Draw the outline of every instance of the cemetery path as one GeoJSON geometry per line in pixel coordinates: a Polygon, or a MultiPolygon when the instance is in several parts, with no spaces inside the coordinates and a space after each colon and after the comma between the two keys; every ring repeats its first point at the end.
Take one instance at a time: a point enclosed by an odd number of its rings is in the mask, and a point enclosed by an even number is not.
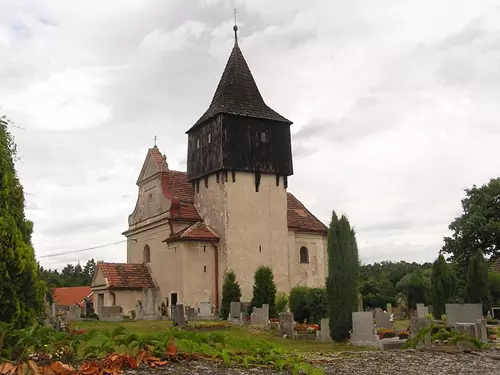
{"type": "Polygon", "coordinates": [[[320,357],[317,364],[324,368],[327,374],[334,374],[371,375],[377,374],[392,375],[419,375],[423,374],[444,375],[456,375],[469,374],[492,375],[500,373],[500,350],[491,350],[473,353],[455,352],[441,352],[426,350],[390,350],[386,351],[356,352],[335,353],[327,356],[326,362],[321,363],[320,357]]]}
{"type": "MultiPolygon", "coordinates": [[[[500,350],[491,350],[472,354],[460,352],[448,353],[431,351],[407,350],[392,350],[388,351],[347,352],[319,355],[315,353],[310,357],[316,364],[324,369],[326,374],[374,375],[378,374],[391,375],[419,375],[423,374],[444,375],[463,375],[468,374],[489,375],[499,374],[500,358],[500,350]]],[[[241,367],[232,367],[228,368],[211,362],[192,361],[184,363],[167,365],[169,366],[151,369],[147,368],[134,370],[128,370],[123,373],[130,375],[185,375],[189,374],[206,375],[252,375],[277,374],[278,372],[268,368],[252,368],[247,370],[241,367]]]]}

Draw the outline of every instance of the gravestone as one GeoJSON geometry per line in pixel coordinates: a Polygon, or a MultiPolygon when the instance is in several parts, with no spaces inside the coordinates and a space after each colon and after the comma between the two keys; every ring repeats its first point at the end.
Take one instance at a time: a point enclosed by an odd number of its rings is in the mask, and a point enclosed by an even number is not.
{"type": "Polygon", "coordinates": [[[267,304],[263,304],[262,307],[262,311],[263,315],[262,318],[264,322],[265,325],[267,325],[269,321],[269,305],[267,304]]]}
{"type": "MultiPolygon", "coordinates": [[[[430,320],[426,318],[417,318],[411,318],[411,326],[410,330],[412,339],[416,337],[419,333],[422,330],[430,327],[430,320]]],[[[429,329],[428,331],[420,341],[417,345],[417,348],[425,347],[429,347],[431,344],[431,330],[429,329]]]]}
{"type": "Polygon", "coordinates": [[[429,311],[428,307],[423,304],[417,304],[417,317],[420,318],[425,318],[428,313],[429,315],[429,311]]]}
{"type": "Polygon", "coordinates": [[[321,329],[319,332],[319,340],[325,342],[331,342],[332,340],[331,336],[330,335],[329,322],[329,318],[322,318],[321,321],[320,326],[321,324],[321,329]]]}
{"type": "Polygon", "coordinates": [[[194,308],[189,307],[189,308],[186,315],[189,321],[196,320],[197,316],[196,311],[194,308]]]}
{"type": "Polygon", "coordinates": [[[477,338],[476,325],[475,323],[460,323],[456,322],[454,327],[455,331],[459,334],[464,334],[469,337],[472,338],[477,338]]]}
{"type": "Polygon", "coordinates": [[[183,304],[177,304],[175,307],[174,314],[174,318],[173,320],[174,326],[178,326],[182,327],[186,325],[184,312],[185,313],[183,304]]]}
{"type": "Polygon", "coordinates": [[[69,307],[67,318],[68,321],[77,321],[81,319],[82,310],[80,306],[76,305],[73,305],[69,307]]]}
{"type": "Polygon", "coordinates": [[[239,302],[231,302],[230,305],[230,314],[232,319],[240,319],[241,317],[241,303],[239,302]]]}
{"type": "Polygon", "coordinates": [[[484,343],[488,343],[487,325],[487,321],[484,319],[477,319],[476,322],[476,333],[477,337],[480,341],[484,343]]]}
{"type": "Polygon", "coordinates": [[[212,306],[210,302],[200,302],[200,311],[199,316],[203,318],[211,317],[212,315],[212,306]]]}
{"type": "Polygon", "coordinates": [[[260,308],[256,308],[255,306],[251,315],[251,324],[260,325],[267,325],[269,320],[269,305],[265,304],[260,308]]]}
{"type": "Polygon", "coordinates": [[[453,327],[457,323],[475,323],[477,319],[483,319],[482,304],[445,304],[446,316],[446,326],[453,327]]]}
{"type": "Polygon", "coordinates": [[[294,320],[293,313],[289,312],[283,312],[279,314],[280,323],[279,321],[279,330],[281,335],[285,335],[289,338],[293,337],[294,325],[294,320]]]}
{"type": "Polygon", "coordinates": [[[374,326],[373,321],[373,313],[370,311],[366,312],[352,312],[353,327],[353,331],[351,335],[351,342],[361,344],[365,342],[375,342],[376,339],[374,326]]]}
{"type": "Polygon", "coordinates": [[[376,328],[391,328],[392,326],[391,322],[390,321],[390,315],[387,313],[381,312],[377,312],[375,316],[376,328]]]}
{"type": "Polygon", "coordinates": [[[103,321],[121,321],[123,320],[122,307],[120,306],[114,305],[116,306],[103,306],[99,307],[99,319],[103,321]]]}

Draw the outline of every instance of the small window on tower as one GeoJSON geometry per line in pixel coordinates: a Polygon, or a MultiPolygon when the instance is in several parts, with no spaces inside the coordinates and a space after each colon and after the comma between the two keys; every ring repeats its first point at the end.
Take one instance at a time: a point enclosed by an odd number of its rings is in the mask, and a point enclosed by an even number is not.
{"type": "Polygon", "coordinates": [[[211,133],[209,133],[208,136],[208,143],[211,143],[211,133]]]}
{"type": "Polygon", "coordinates": [[[208,267],[204,266],[204,272],[207,272],[207,268],[208,267]]]}
{"type": "Polygon", "coordinates": [[[268,140],[267,133],[265,132],[261,132],[261,137],[260,135],[261,141],[262,142],[268,142],[268,140]]]}
{"type": "Polygon", "coordinates": [[[199,149],[200,145],[200,141],[201,140],[197,139],[196,144],[197,149],[199,149]]]}

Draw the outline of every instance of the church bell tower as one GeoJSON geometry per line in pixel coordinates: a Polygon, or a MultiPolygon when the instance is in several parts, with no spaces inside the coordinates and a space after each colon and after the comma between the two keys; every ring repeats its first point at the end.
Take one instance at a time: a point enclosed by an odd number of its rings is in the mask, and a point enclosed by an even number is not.
{"type": "Polygon", "coordinates": [[[221,239],[219,243],[219,273],[221,281],[225,270],[233,269],[242,288],[243,300],[251,298],[254,271],[260,265],[272,266],[278,290],[289,290],[289,274],[287,261],[287,195],[286,190],[289,176],[293,174],[290,128],[291,122],[265,104],[238,44],[237,29],[235,25],[235,43],[209,107],[206,111],[187,132],[188,140],[187,174],[195,190],[195,204],[206,223],[216,231],[221,239]]]}

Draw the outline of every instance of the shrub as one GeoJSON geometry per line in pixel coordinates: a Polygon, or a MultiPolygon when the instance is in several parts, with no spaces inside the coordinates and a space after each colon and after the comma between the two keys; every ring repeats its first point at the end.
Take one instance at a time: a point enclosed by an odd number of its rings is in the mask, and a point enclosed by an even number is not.
{"type": "Polygon", "coordinates": [[[291,289],[290,296],[290,309],[294,315],[294,319],[299,322],[303,322],[305,320],[310,318],[310,314],[309,297],[310,288],[306,287],[296,287],[291,289]]]}
{"type": "Polygon", "coordinates": [[[254,276],[253,297],[251,302],[251,306],[260,308],[264,304],[268,304],[270,317],[276,317],[275,305],[276,293],[277,293],[276,286],[274,282],[274,278],[273,273],[271,268],[266,266],[260,266],[255,272],[254,276]]]}
{"type": "Polygon", "coordinates": [[[327,297],[326,288],[313,288],[309,290],[309,306],[310,312],[309,321],[312,323],[320,323],[321,319],[328,317],[328,302],[327,297]]]}
{"type": "Polygon", "coordinates": [[[222,291],[222,297],[220,314],[221,318],[226,319],[228,318],[230,311],[230,302],[239,302],[241,298],[241,290],[239,285],[236,280],[236,274],[232,271],[228,271],[225,275],[222,291]]]}

